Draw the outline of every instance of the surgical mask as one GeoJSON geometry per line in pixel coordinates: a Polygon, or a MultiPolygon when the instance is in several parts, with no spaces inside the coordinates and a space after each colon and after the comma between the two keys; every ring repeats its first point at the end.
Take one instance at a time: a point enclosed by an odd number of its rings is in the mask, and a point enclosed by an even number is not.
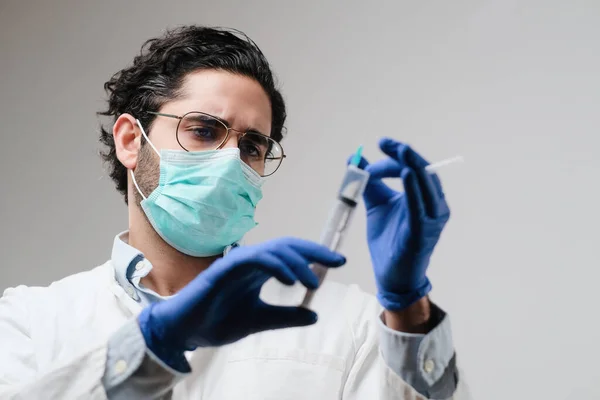
{"type": "Polygon", "coordinates": [[[264,179],[241,160],[238,148],[196,152],[189,152],[182,150],[164,150],[158,151],[148,138],[140,122],[137,121],[143,136],[160,158],[160,175],[158,187],[147,197],[141,191],[136,181],[133,171],[131,173],[134,185],[143,198],[141,205],[149,221],[163,240],[176,249],[185,254],[196,257],[212,256],[222,254],[226,247],[240,241],[247,232],[257,225],[254,219],[255,208],[262,196],[261,188],[264,179]]]}

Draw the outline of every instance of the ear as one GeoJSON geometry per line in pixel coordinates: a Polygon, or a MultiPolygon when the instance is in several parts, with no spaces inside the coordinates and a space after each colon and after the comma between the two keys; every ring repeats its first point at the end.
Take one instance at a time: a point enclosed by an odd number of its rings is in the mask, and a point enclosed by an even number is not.
{"type": "Polygon", "coordinates": [[[129,114],[121,114],[117,119],[113,127],[113,135],[117,157],[122,164],[128,169],[134,170],[137,166],[138,154],[141,144],[141,134],[135,118],[129,114]]]}

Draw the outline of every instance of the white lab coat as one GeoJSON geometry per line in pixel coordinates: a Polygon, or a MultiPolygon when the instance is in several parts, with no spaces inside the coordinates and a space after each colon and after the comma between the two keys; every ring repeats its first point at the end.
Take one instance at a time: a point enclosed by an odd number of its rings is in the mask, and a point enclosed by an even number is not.
{"type": "MultiPolygon", "coordinates": [[[[199,349],[187,356],[193,371],[174,387],[173,399],[247,400],[284,399],[288,400],[303,399],[386,399],[411,400],[424,398],[385,365],[378,348],[376,319],[381,311],[375,299],[354,287],[327,282],[318,292],[312,306],[319,314],[319,323],[310,327],[271,331],[253,335],[227,346],[199,349]]],[[[101,381],[105,368],[108,338],[118,329],[141,311],[141,306],[128,296],[115,280],[113,265],[109,262],[93,270],[68,277],[45,288],[22,286],[7,290],[0,302],[0,399],[107,399],[101,381]]],[[[299,304],[305,290],[300,287],[289,288],[269,281],[260,296],[275,304],[299,304]]],[[[468,395],[462,379],[454,399],[467,399],[468,395]]]]}

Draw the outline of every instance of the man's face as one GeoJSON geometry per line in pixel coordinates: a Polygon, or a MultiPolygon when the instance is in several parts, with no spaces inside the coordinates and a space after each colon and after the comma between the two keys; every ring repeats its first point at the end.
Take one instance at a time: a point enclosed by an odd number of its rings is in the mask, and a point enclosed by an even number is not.
{"type": "MultiPolygon", "coordinates": [[[[257,131],[266,135],[270,135],[271,127],[271,107],[269,99],[263,88],[253,79],[243,76],[222,71],[212,70],[203,70],[192,73],[187,76],[181,89],[181,97],[164,105],[158,112],[180,116],[192,111],[202,112],[218,117],[227,123],[229,127],[242,132],[249,130],[257,131]]],[[[157,187],[159,179],[159,156],[146,144],[141,148],[135,173],[136,179],[142,191],[146,197],[157,187]]],[[[157,116],[154,121],[150,130],[146,130],[150,140],[160,153],[161,149],[183,150],[177,141],[176,132],[179,119],[157,116]]],[[[234,148],[238,146],[236,133],[232,131],[227,141],[222,148],[234,148]]],[[[141,196],[136,192],[136,203],[141,202],[141,196]]]]}

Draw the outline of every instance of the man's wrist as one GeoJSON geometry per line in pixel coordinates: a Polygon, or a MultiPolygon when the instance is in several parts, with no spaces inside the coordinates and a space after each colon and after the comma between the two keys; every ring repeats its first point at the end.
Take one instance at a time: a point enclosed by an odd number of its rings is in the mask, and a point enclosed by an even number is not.
{"type": "Polygon", "coordinates": [[[433,328],[432,323],[432,308],[428,297],[424,296],[403,310],[392,311],[385,309],[383,315],[386,326],[394,330],[407,333],[427,334],[433,328]]]}

